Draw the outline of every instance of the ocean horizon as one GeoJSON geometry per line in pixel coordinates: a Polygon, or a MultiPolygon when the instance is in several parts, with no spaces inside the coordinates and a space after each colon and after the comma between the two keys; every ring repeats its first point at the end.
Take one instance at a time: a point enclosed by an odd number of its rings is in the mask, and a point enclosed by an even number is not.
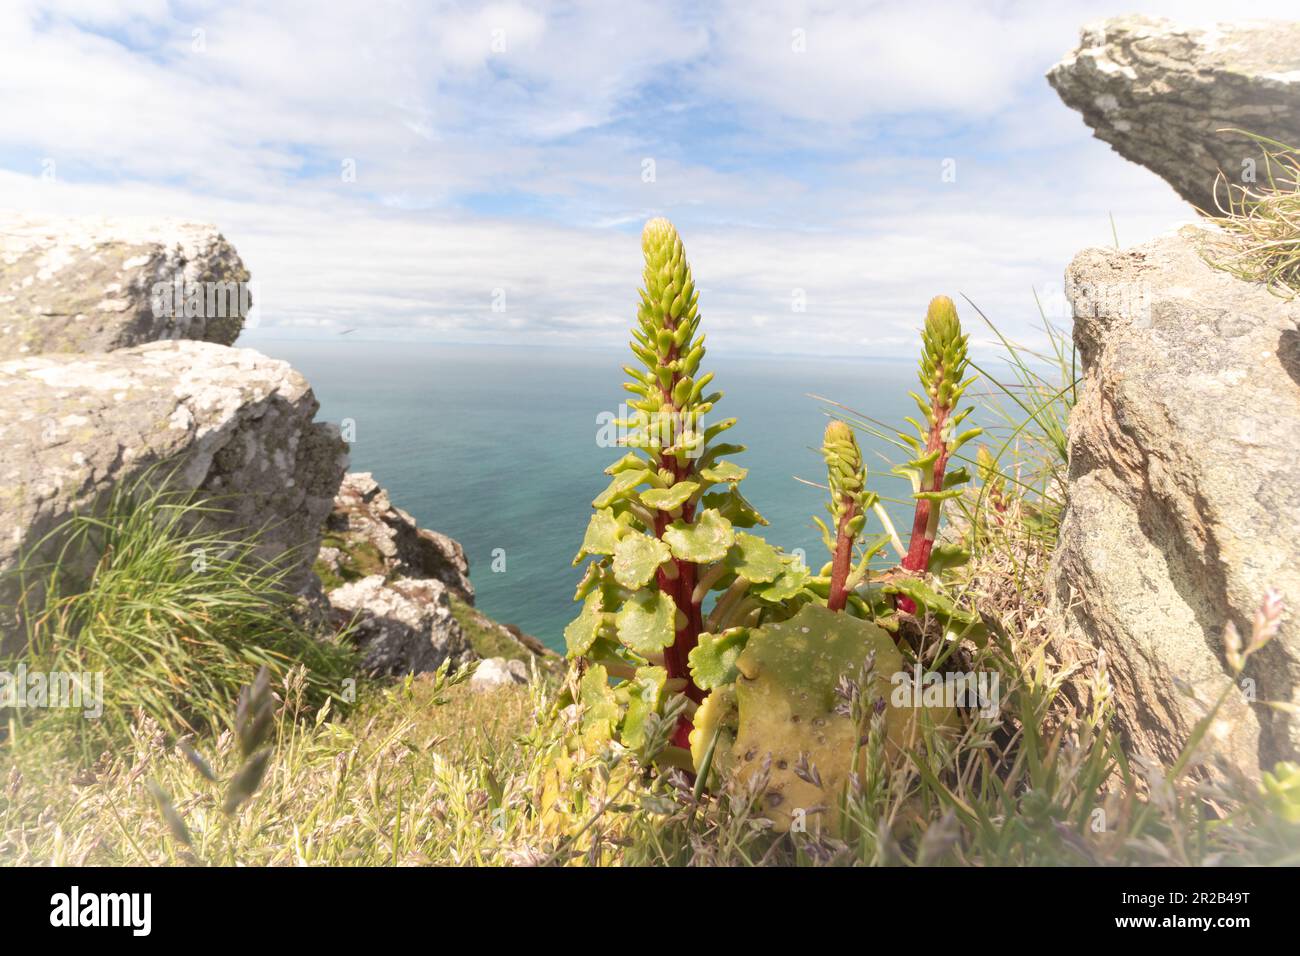
{"type": "MultiPolygon", "coordinates": [[[[564,627],[577,611],[571,597],[580,575],[571,565],[591,513],[590,502],[609,481],[603,470],[624,452],[598,444],[599,416],[613,412],[630,397],[621,387],[627,358],[616,351],[336,339],[257,337],[244,344],[292,364],[310,382],[320,404],[319,419],[349,426],[351,471],[369,472],[420,525],[450,535],[465,547],[479,608],[497,620],[517,625],[559,651],[564,627]]],[[[748,446],[734,461],[751,470],[742,491],[770,524],[759,533],[789,551],[801,547],[814,568],[828,559],[812,516],[825,514],[825,492],[804,482],[825,483],[824,467],[818,450],[829,406],[815,394],[894,425],[916,410],[907,392],[915,387],[915,364],[904,360],[730,355],[716,360],[711,353],[703,364],[725,396],[711,420],[738,418],[727,439],[748,446]]],[[[886,497],[907,497],[907,482],[889,474],[887,461],[898,461],[897,449],[861,433],[873,488],[886,497]]],[[[909,506],[886,503],[896,523],[906,524],[909,506]]]]}

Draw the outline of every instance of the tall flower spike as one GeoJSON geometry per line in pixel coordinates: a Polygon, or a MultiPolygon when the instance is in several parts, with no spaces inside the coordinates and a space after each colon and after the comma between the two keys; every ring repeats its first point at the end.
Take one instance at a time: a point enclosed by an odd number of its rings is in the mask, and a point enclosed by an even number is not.
{"type": "MultiPolygon", "coordinates": [[[[747,470],[722,458],[744,450],[742,446],[713,441],[735,421],[703,422],[723,395],[705,391],[713,376],[699,372],[705,349],[697,307],[698,295],[680,236],[665,218],[648,221],[643,231],[644,281],[630,347],[637,361],[625,367],[631,414],[617,422],[627,454],[606,469],[611,484],[593,501],[594,512],[574,564],[590,561],[576,595],[584,608],[564,632],[570,655],[589,661],[593,699],[615,698],[613,709],[592,708],[590,713],[609,715],[599,733],[618,731],[625,746],[637,747],[646,741],[648,719],[670,695],[680,692],[697,704],[706,695],[691,671],[690,656],[707,632],[702,609],[712,590],[725,589],[709,617],[722,630],[757,610],[747,590],[754,581],[770,583],[784,567],[776,551],[757,537],[734,530],[765,523],[737,490],[747,470]],[[606,674],[624,681],[613,690],[605,687],[606,674]]],[[[673,730],[672,744],[686,748],[692,721],[684,715],[673,730]]]]}
{"type": "MultiPolygon", "coordinates": [[[[903,435],[918,456],[907,464],[914,478],[916,503],[909,548],[901,563],[905,569],[924,572],[928,569],[938,529],[943,501],[962,493],[959,485],[968,479],[964,469],[945,475],[950,458],[966,442],[982,432],[976,427],[958,434],[957,429],[972,409],[957,410],[957,405],[970,381],[965,378],[968,366],[967,336],[963,335],[954,302],[946,296],[936,296],[929,305],[922,337],[924,346],[918,374],[925,396],[911,393],[924,417],[924,423],[909,418],[919,433],[919,440],[903,435]]],[[[907,597],[899,597],[899,608],[913,613],[915,606],[907,597]]]]}
{"type": "Polygon", "coordinates": [[[843,610],[853,586],[853,547],[865,523],[866,512],[875,500],[865,489],[865,470],[860,450],[852,429],[839,420],[830,422],[825,430],[822,451],[827,467],[831,498],[828,508],[834,521],[835,533],[834,538],[827,532],[828,543],[833,541],[831,579],[827,605],[833,611],[843,610]]]}

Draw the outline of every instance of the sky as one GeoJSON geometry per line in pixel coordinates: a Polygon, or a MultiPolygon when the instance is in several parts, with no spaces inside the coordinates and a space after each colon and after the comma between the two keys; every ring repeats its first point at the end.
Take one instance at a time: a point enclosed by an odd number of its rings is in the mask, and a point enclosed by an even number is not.
{"type": "MultiPolygon", "coordinates": [[[[1052,321],[1069,322],[1061,291],[1064,266],[1083,247],[1144,242],[1195,215],[1160,178],[1112,153],[1050,89],[1043,73],[1076,45],[1081,25],[1116,13],[1143,12],[1200,24],[1224,15],[1223,3],[963,2],[819,3],[621,1],[617,3],[220,2],[0,0],[0,208],[53,215],[159,216],[213,222],[235,245],[255,279],[256,325],[244,337],[330,337],[352,328],[359,337],[580,348],[617,348],[635,317],[641,223],[657,214],[672,218],[687,245],[711,347],[732,352],[893,358],[911,355],[927,301],[936,293],[969,298],[1004,331],[1031,345],[1040,340],[1038,300],[1052,321]]],[[[1251,17],[1286,17],[1294,1],[1254,0],[1251,17]]],[[[976,351],[991,348],[991,335],[975,327],[976,351]]]]}

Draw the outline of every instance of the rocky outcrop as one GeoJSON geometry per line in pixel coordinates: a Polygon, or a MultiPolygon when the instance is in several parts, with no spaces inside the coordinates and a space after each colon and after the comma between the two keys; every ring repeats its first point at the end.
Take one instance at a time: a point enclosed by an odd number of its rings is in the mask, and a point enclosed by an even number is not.
{"type": "Polygon", "coordinates": [[[436,669],[448,657],[456,664],[479,658],[554,659],[555,655],[534,638],[511,626],[496,622],[475,608],[468,563],[461,545],[446,535],[419,527],[412,515],[393,505],[388,494],[369,473],[349,473],[344,477],[330,515],[315,566],[325,586],[337,626],[353,626],[352,635],[362,649],[366,669],[380,674],[416,673],[436,669]]]}
{"type": "Polygon", "coordinates": [[[1300,303],[1290,303],[1206,265],[1200,250],[1216,238],[1191,226],[1130,251],[1091,249],[1080,253],[1067,270],[1067,292],[1075,313],[1075,340],[1083,361],[1083,387],[1071,418],[1068,502],[1053,570],[1054,610],[1064,636],[1105,651],[1122,729],[1134,748],[1171,763],[1210,701],[1232,680],[1224,658],[1223,630],[1230,621],[1246,636],[1266,588],[1279,589],[1289,610],[1277,639],[1250,660],[1242,693],[1231,696],[1214,731],[1216,750],[1247,773],[1300,754],[1300,716],[1249,703],[1247,697],[1300,705],[1300,471],[1296,461],[1300,431],[1300,303]]]}
{"type": "Polygon", "coordinates": [[[102,352],[168,339],[193,339],[229,345],[237,339],[251,304],[248,272],[234,248],[213,226],[167,219],[55,219],[12,214],[0,220],[0,358],[56,352],[102,352]]]}
{"type": "MultiPolygon", "coordinates": [[[[0,362],[0,394],[4,395],[6,414],[0,417],[0,514],[6,534],[0,536],[0,577],[25,554],[36,563],[48,556],[32,548],[75,510],[95,510],[115,487],[135,482],[152,469],[155,479],[167,474],[174,488],[196,491],[225,510],[210,521],[241,532],[258,531],[258,551],[267,559],[289,561],[288,586],[308,590],[316,579],[309,568],[347,460],[346,448],[334,427],[312,421],[318,405],[306,381],[287,364],[248,350],[180,340],[91,355],[49,354],[0,362]]],[[[13,604],[13,576],[0,579],[0,605],[13,604]]]]}
{"type": "Polygon", "coordinates": [[[435,671],[448,659],[454,668],[477,658],[453,613],[447,587],[438,580],[401,578],[390,582],[382,575],[373,575],[343,585],[330,592],[329,599],[342,625],[349,628],[349,635],[359,648],[362,670],[376,676],[394,676],[435,671]]]}
{"type": "Polygon", "coordinates": [[[1263,166],[1259,146],[1239,133],[1219,132],[1225,129],[1244,130],[1300,148],[1300,22],[1251,22],[1224,24],[1212,29],[1188,29],[1160,19],[1125,15],[1085,27],[1078,48],[1050,70],[1047,78],[1066,104],[1079,111],[1097,136],[1126,158],[1151,169],[1171,184],[1183,198],[1204,211],[1215,213],[1214,184],[1220,168],[1232,182],[1240,183],[1249,159],[1263,178],[1263,166]]]}
{"type": "Polygon", "coordinates": [[[326,526],[326,539],[320,556],[327,568],[339,576],[379,573],[387,577],[430,578],[439,580],[467,603],[473,604],[474,596],[467,561],[461,544],[443,534],[419,527],[412,516],[392,504],[387,493],[369,473],[349,473],[344,477],[326,526]]]}

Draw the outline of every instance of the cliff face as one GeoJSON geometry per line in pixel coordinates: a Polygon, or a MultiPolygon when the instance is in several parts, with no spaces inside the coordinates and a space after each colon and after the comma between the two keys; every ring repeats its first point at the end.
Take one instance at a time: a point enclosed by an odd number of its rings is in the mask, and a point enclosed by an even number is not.
{"type": "MultiPolygon", "coordinates": [[[[116,489],[146,481],[211,499],[223,510],[204,519],[216,530],[255,536],[260,555],[289,566],[285,584],[308,600],[319,620],[347,629],[362,651],[362,668],[378,675],[417,673],[491,654],[523,660],[548,654],[538,642],[477,612],[463,548],[447,536],[419,527],[368,474],[345,475],[349,454],[334,425],[314,421],[318,405],[307,382],[287,364],[246,349],[231,348],[246,315],[248,272],[235,251],[213,226],[169,220],[44,219],[13,215],[0,223],[0,449],[0,643],[14,651],[25,632],[15,613],[19,562],[37,566],[55,560],[60,542],[45,537],[74,513],[96,512],[116,489]]],[[[89,572],[96,555],[83,554],[80,567],[60,567],[74,579],[89,572]]]]}
{"type": "Polygon", "coordinates": [[[442,534],[419,527],[411,515],[392,504],[387,493],[368,472],[346,474],[326,523],[326,533],[316,564],[338,627],[350,626],[362,651],[364,669],[377,673],[401,673],[434,670],[449,658],[455,665],[476,658],[506,658],[521,661],[552,656],[540,642],[515,628],[497,623],[475,609],[468,562],[459,543],[442,534]]]}
{"type": "Polygon", "coordinates": [[[1231,182],[1243,183],[1243,176],[1257,172],[1263,181],[1263,166],[1259,146],[1239,131],[1250,132],[1300,147],[1300,22],[1252,22],[1224,24],[1209,30],[1184,28],[1170,21],[1138,16],[1112,18],[1084,28],[1078,48],[1050,70],[1047,78],[1066,104],[1079,111],[1096,136],[1129,160],[1148,167],[1170,183],[1184,199],[1203,210],[1215,213],[1214,184],[1220,168],[1231,182]]]}

